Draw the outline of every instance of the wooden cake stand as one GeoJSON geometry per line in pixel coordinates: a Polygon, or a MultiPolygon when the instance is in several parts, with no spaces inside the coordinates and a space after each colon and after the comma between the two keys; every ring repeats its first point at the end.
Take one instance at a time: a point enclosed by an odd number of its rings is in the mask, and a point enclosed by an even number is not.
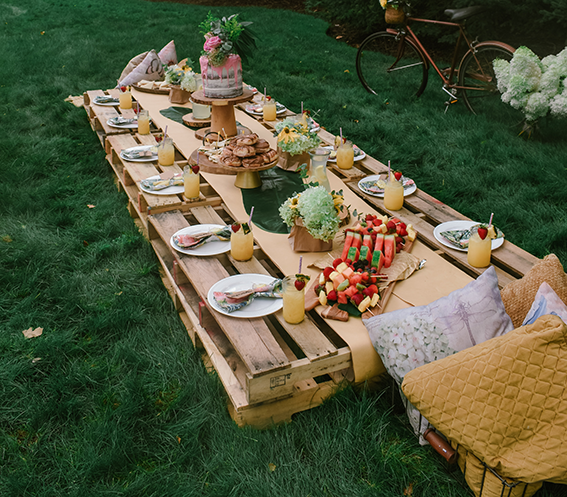
{"type": "Polygon", "coordinates": [[[196,119],[194,118],[192,113],[188,113],[183,116],[182,119],[184,123],[191,127],[196,127],[201,128],[206,127],[210,127],[211,123],[211,121],[210,117],[205,119],[196,119]]]}
{"type": "Polygon", "coordinates": [[[242,189],[251,189],[256,188],[262,185],[262,181],[258,172],[272,168],[277,164],[279,156],[275,160],[268,164],[253,168],[235,167],[227,166],[210,161],[208,157],[202,151],[194,150],[189,159],[189,164],[197,164],[197,157],[199,157],[198,163],[201,170],[209,173],[229,175],[236,175],[235,186],[242,189]]]}
{"type": "Polygon", "coordinates": [[[252,100],[254,95],[252,91],[243,87],[243,94],[233,98],[210,98],[205,96],[203,89],[192,93],[191,98],[192,101],[203,105],[211,105],[211,126],[197,130],[195,136],[202,140],[207,134],[212,133],[220,135],[222,139],[235,136],[243,130],[245,134],[251,133],[249,129],[242,127],[237,128],[234,109],[234,105],[252,100]]]}

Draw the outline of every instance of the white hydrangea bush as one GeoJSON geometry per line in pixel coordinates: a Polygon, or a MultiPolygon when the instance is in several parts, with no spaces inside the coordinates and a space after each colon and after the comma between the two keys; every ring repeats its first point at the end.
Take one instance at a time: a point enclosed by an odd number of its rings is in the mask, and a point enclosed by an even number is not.
{"type": "Polygon", "coordinates": [[[557,55],[549,55],[541,60],[528,47],[520,47],[515,52],[510,62],[499,59],[494,61],[494,67],[498,88],[502,95],[502,101],[523,112],[528,123],[534,123],[539,119],[549,114],[556,117],[567,117],[567,47],[557,55]]]}

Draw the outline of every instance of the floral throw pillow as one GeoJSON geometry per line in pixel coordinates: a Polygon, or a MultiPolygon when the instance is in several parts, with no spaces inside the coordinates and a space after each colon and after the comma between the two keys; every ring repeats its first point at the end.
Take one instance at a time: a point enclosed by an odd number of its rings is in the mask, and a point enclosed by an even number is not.
{"type": "MultiPolygon", "coordinates": [[[[406,373],[416,368],[470,347],[494,337],[502,335],[513,329],[512,321],[505,311],[498,287],[498,281],[495,269],[491,266],[478,278],[462,288],[425,306],[402,309],[379,315],[363,321],[369,333],[371,341],[382,360],[387,371],[400,386],[406,373]]],[[[417,435],[423,433],[430,424],[402,395],[410,421],[417,435]]]]}

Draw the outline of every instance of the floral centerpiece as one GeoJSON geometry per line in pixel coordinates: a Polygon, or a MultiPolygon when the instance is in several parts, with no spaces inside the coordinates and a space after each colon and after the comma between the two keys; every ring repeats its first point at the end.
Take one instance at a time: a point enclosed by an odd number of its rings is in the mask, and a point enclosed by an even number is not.
{"type": "Polygon", "coordinates": [[[380,4],[382,8],[386,10],[385,19],[387,23],[391,24],[395,24],[402,23],[405,18],[405,13],[403,7],[407,7],[407,3],[403,0],[380,0],[380,4]]]}
{"type": "Polygon", "coordinates": [[[522,46],[516,50],[510,62],[500,59],[494,60],[494,68],[497,81],[498,89],[502,94],[502,101],[523,112],[525,119],[524,128],[520,134],[527,130],[530,134],[539,119],[549,114],[556,117],[567,117],[567,47],[557,55],[549,55],[541,60],[529,48],[522,46]]]}
{"type": "Polygon", "coordinates": [[[329,192],[322,186],[311,186],[304,191],[289,198],[280,206],[279,211],[281,217],[286,224],[292,228],[289,237],[290,244],[295,251],[322,251],[329,250],[332,246],[332,241],[339,230],[341,223],[341,216],[344,198],[341,191],[337,192],[329,192]]]}
{"type": "Polygon", "coordinates": [[[303,164],[309,164],[310,160],[308,151],[314,149],[321,143],[321,139],[317,135],[316,131],[310,131],[306,120],[298,121],[288,118],[276,124],[274,134],[277,138],[277,145],[280,158],[277,165],[283,169],[292,170],[296,170],[303,164]]]}
{"type": "Polygon", "coordinates": [[[179,86],[183,91],[193,92],[198,89],[198,76],[192,69],[191,65],[193,65],[192,61],[188,59],[185,59],[177,64],[169,66],[164,65],[165,77],[165,82],[173,86],[179,86]]]}

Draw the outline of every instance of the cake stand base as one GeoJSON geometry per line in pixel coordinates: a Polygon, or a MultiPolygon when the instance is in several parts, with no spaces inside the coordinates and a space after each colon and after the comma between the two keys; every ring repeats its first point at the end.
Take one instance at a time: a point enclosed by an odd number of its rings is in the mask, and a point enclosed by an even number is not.
{"type": "Polygon", "coordinates": [[[239,188],[244,189],[252,189],[260,187],[263,184],[258,171],[243,171],[237,173],[234,185],[239,188]]]}

